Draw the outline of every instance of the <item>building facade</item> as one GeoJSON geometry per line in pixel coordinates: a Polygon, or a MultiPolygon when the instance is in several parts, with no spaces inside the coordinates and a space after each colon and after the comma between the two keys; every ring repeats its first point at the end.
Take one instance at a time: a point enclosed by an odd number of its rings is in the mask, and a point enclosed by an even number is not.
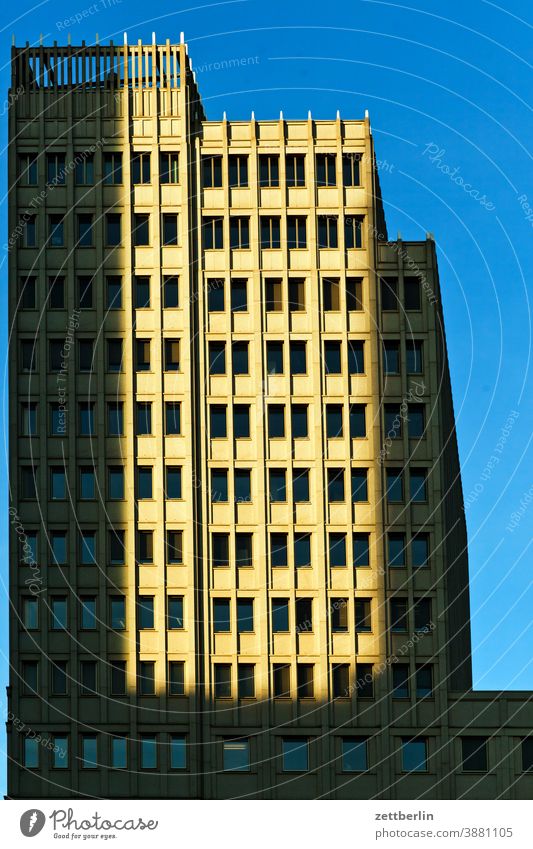
{"type": "Polygon", "coordinates": [[[185,44],[13,48],[10,135],[9,255],[11,523],[11,673],[8,716],[9,794],[11,798],[532,798],[533,751],[531,694],[474,692],[471,686],[467,543],[435,243],[388,240],[369,120],[206,121],[185,44]]]}

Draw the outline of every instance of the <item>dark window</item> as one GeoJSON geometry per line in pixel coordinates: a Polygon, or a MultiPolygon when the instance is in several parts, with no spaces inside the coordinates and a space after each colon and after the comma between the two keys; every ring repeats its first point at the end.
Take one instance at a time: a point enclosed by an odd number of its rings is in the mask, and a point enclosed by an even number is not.
{"type": "Polygon", "coordinates": [[[345,498],[344,487],[344,469],[334,469],[331,468],[327,470],[328,500],[331,503],[340,502],[344,502],[345,498]]]}
{"type": "Polygon", "coordinates": [[[363,374],[365,370],[364,357],[364,342],[357,340],[348,340],[348,370],[350,375],[355,374],[363,374]]]}
{"type": "Polygon", "coordinates": [[[419,311],[421,308],[421,290],[419,278],[412,276],[406,276],[404,279],[404,297],[405,309],[408,311],[419,311]]]}
{"type": "Polygon", "coordinates": [[[142,339],[136,339],[136,369],[138,372],[143,371],[150,371],[150,340],[142,339]]]}
{"type": "Polygon", "coordinates": [[[160,184],[179,184],[179,152],[172,152],[162,151],[160,154],[160,184]]]}
{"type": "Polygon", "coordinates": [[[253,535],[249,533],[237,533],[235,537],[235,557],[237,567],[251,567],[253,564],[253,535]]]}
{"type": "Polygon", "coordinates": [[[345,567],[347,562],[346,557],[346,535],[343,533],[329,533],[329,559],[331,567],[345,567]]]}
{"type": "Polygon", "coordinates": [[[385,277],[381,279],[381,308],[385,311],[397,311],[399,306],[398,297],[398,277],[385,277]]]}
{"type": "Polygon", "coordinates": [[[290,371],[291,375],[306,374],[307,369],[306,362],[306,341],[295,341],[289,343],[290,357],[290,371]]]}
{"type": "Polygon", "coordinates": [[[27,186],[32,186],[37,185],[38,179],[38,158],[35,152],[19,154],[18,161],[19,168],[18,169],[20,185],[27,186]]]}
{"type": "Polygon", "coordinates": [[[363,737],[351,737],[342,739],[342,771],[350,773],[365,772],[368,768],[368,764],[367,739],[363,737]]]}
{"type": "Polygon", "coordinates": [[[215,698],[231,698],[231,664],[215,664],[214,669],[215,698]]]}
{"type": "Polygon", "coordinates": [[[49,363],[50,371],[55,372],[61,371],[64,351],[64,343],[58,339],[51,339],[49,342],[49,363]]]}
{"type": "Polygon", "coordinates": [[[321,187],[328,186],[336,186],[336,155],[333,153],[327,153],[325,154],[317,154],[316,159],[316,178],[317,186],[321,187]]]}
{"type": "Polygon", "coordinates": [[[204,217],[202,223],[204,250],[217,249],[223,249],[223,219],[220,217],[204,217]]]}
{"type": "Polygon", "coordinates": [[[522,739],[521,749],[522,751],[522,771],[527,772],[533,771],[533,736],[529,736],[522,739]]]}
{"type": "Polygon", "coordinates": [[[248,155],[230,155],[228,158],[229,182],[229,188],[248,187],[248,155]]]}
{"type": "Polygon", "coordinates": [[[345,216],[344,222],[345,238],[345,247],[348,249],[353,249],[362,248],[362,230],[363,218],[351,215],[349,216],[345,216]]]}
{"type": "Polygon", "coordinates": [[[306,568],[311,566],[311,533],[301,533],[294,536],[294,564],[296,568],[306,568]]]}
{"type": "Polygon", "coordinates": [[[431,620],[431,599],[424,597],[425,598],[415,599],[414,608],[414,629],[418,632],[427,632],[430,630],[431,620]]]}
{"type": "Polygon", "coordinates": [[[337,438],[343,436],[343,409],[341,405],[326,405],[326,430],[328,438],[337,438]]]}
{"type": "Polygon", "coordinates": [[[82,466],[80,469],[80,499],[85,500],[94,500],[96,497],[96,487],[95,470],[93,466],[82,466]]]}
{"type": "Polygon", "coordinates": [[[52,309],[64,309],[65,305],[65,281],[64,277],[61,276],[57,277],[49,277],[49,287],[48,306],[52,309]]]}
{"type": "Polygon", "coordinates": [[[149,184],[151,179],[150,170],[150,152],[137,152],[132,155],[132,178],[133,184],[149,184]]]}
{"type": "Polygon", "coordinates": [[[181,402],[167,401],[165,404],[165,429],[166,435],[181,435],[181,402]]]}
{"type": "Polygon", "coordinates": [[[137,606],[138,628],[141,629],[154,629],[154,596],[139,596],[137,606]]]}
{"type": "Polygon", "coordinates": [[[37,467],[33,466],[22,466],[20,475],[21,487],[21,494],[23,499],[30,500],[34,500],[37,496],[36,485],[37,467]]]}
{"type": "Polygon", "coordinates": [[[241,216],[230,216],[230,248],[234,250],[237,249],[249,249],[250,245],[249,230],[249,217],[241,216]]]}
{"type": "Polygon", "coordinates": [[[423,343],[420,341],[407,340],[406,343],[406,370],[408,374],[420,374],[423,370],[423,343]]]}
{"type": "Polygon", "coordinates": [[[84,696],[92,696],[97,695],[97,665],[96,661],[80,661],[80,694],[84,696]]]}
{"type": "Polygon", "coordinates": [[[362,278],[354,278],[348,277],[346,280],[346,304],[348,312],[355,311],[361,311],[363,308],[362,278]]]}
{"type": "Polygon", "coordinates": [[[285,567],[288,565],[287,542],[287,533],[272,533],[270,536],[271,564],[272,567],[285,567]]]}
{"type": "Polygon", "coordinates": [[[139,531],[137,536],[138,546],[138,563],[147,564],[153,563],[153,531],[139,531]]]}
{"type": "Polygon", "coordinates": [[[122,153],[119,152],[104,153],[104,184],[122,184],[122,153]]]}
{"type": "Polygon", "coordinates": [[[182,498],[182,470],[180,466],[166,466],[166,498],[169,499],[178,500],[182,498]]]}
{"type": "Polygon", "coordinates": [[[25,402],[21,404],[21,433],[25,436],[35,436],[37,433],[37,402],[25,402]]]}
{"type": "Polygon", "coordinates": [[[238,674],[238,698],[254,698],[255,694],[255,665],[251,664],[239,663],[237,668],[238,674]]]}
{"type": "Polygon", "coordinates": [[[175,275],[165,275],[163,278],[163,301],[165,309],[172,308],[177,308],[179,305],[179,278],[175,275]]]}
{"type": "MultiPolygon", "coordinates": [[[[138,669],[138,691],[140,695],[155,695],[155,662],[151,661],[140,661],[138,669]]],[[[146,767],[148,766],[152,766],[152,763],[145,762],[141,764],[146,767]]]]}
{"type": "Polygon", "coordinates": [[[20,349],[21,357],[21,369],[25,372],[35,372],[37,368],[37,355],[36,348],[37,338],[33,339],[25,339],[21,340],[21,345],[20,349]]]}
{"type": "Polygon", "coordinates": [[[225,353],[225,342],[209,342],[209,372],[211,375],[224,374],[226,373],[225,353]]]}
{"type": "Polygon", "coordinates": [[[284,502],[287,500],[286,491],[286,472],[282,469],[269,469],[269,486],[270,502],[284,502]]]}
{"type": "Polygon", "coordinates": [[[51,679],[52,693],[55,695],[66,695],[68,691],[68,671],[67,669],[68,665],[66,660],[58,660],[51,663],[51,679]]]}
{"type": "Polygon", "coordinates": [[[169,596],[167,600],[167,628],[170,630],[180,630],[184,628],[183,605],[183,596],[169,596]]]}
{"type": "Polygon", "coordinates": [[[63,214],[54,214],[48,216],[49,222],[49,247],[63,247],[64,243],[64,218],[63,214]]]}
{"type": "Polygon", "coordinates": [[[266,154],[264,155],[259,155],[259,185],[262,187],[279,187],[279,155],[272,155],[266,154]]]}
{"type": "Polygon", "coordinates": [[[207,281],[208,305],[208,312],[224,312],[224,280],[219,278],[214,278],[207,281]]]}
{"type": "Polygon", "coordinates": [[[106,279],[106,309],[122,309],[122,291],[121,278],[117,276],[108,276],[106,279]]]}
{"type": "Polygon", "coordinates": [[[338,278],[322,278],[323,302],[323,309],[326,311],[340,311],[340,282],[338,278]]]}
{"type": "Polygon", "coordinates": [[[385,341],[383,344],[383,366],[385,374],[399,374],[400,369],[399,352],[399,343],[395,341],[385,341]]]}
{"type": "Polygon", "coordinates": [[[90,339],[80,339],[78,345],[78,362],[80,371],[89,372],[93,369],[94,340],[90,339]]]}
{"type": "Polygon", "coordinates": [[[318,215],[318,248],[338,248],[338,229],[337,216],[327,215],[318,215]]]}
{"type": "Polygon", "coordinates": [[[175,530],[168,530],[166,535],[167,561],[170,564],[179,564],[183,563],[183,532],[175,530]]]}
{"type": "Polygon", "coordinates": [[[284,413],[285,409],[284,405],[269,405],[267,414],[268,420],[268,434],[269,438],[280,438],[285,437],[285,420],[284,413]]]}
{"type": "Polygon", "coordinates": [[[77,301],[79,309],[93,309],[93,279],[89,276],[82,276],[77,278],[77,301]]]}
{"type": "Polygon", "coordinates": [[[412,502],[420,503],[421,502],[426,502],[428,498],[427,485],[427,469],[413,468],[411,467],[409,472],[410,488],[410,498],[412,502]]]}
{"type": "Polygon", "coordinates": [[[392,698],[403,699],[409,698],[409,664],[392,664],[392,698]]]}
{"type": "Polygon", "coordinates": [[[405,542],[405,535],[402,533],[388,533],[388,565],[391,567],[403,567],[406,565],[405,542]]]}
{"type": "Polygon", "coordinates": [[[67,627],[67,622],[68,610],[66,597],[52,597],[50,603],[51,618],[50,623],[51,630],[65,630],[67,627]]]}
{"type": "Polygon", "coordinates": [[[394,598],[390,600],[391,627],[391,631],[395,633],[405,633],[408,629],[408,608],[407,599],[403,598],[394,598]]]}
{"type": "Polygon", "coordinates": [[[330,598],[330,614],[332,631],[336,633],[347,632],[348,630],[348,599],[344,598],[330,598]]]}
{"type": "Polygon", "coordinates": [[[235,501],[238,503],[247,503],[251,502],[251,473],[249,469],[236,469],[234,475],[235,501]]]}
{"type": "Polygon", "coordinates": [[[79,402],[79,436],[91,436],[95,434],[94,422],[95,402],[79,402]]]}
{"type": "Polygon", "coordinates": [[[107,339],[107,370],[110,372],[120,372],[122,368],[122,338],[107,339]]]}
{"type": "Polygon", "coordinates": [[[224,502],[228,502],[228,474],[227,469],[211,469],[211,500],[213,503],[224,502]]]}
{"type": "Polygon", "coordinates": [[[124,530],[116,529],[112,529],[108,531],[108,540],[109,562],[112,565],[119,565],[125,563],[125,534],[124,530]]]}
{"type": "Polygon", "coordinates": [[[108,436],[119,436],[123,435],[123,402],[108,402],[107,407],[107,428],[108,436]]]}
{"type": "Polygon", "coordinates": [[[292,486],[293,484],[293,499],[295,503],[309,502],[309,470],[297,468],[293,470],[292,486]]]}
{"type": "Polygon", "coordinates": [[[133,213],[133,231],[132,233],[134,246],[146,246],[150,244],[149,229],[149,225],[150,217],[149,213],[133,213]]]}
{"type": "Polygon", "coordinates": [[[462,749],[462,767],[464,772],[486,772],[488,768],[487,749],[487,737],[474,736],[472,737],[461,737],[462,749]]]}
{"type": "Polygon", "coordinates": [[[77,247],[91,247],[93,244],[93,234],[92,230],[93,224],[93,214],[82,213],[77,215],[77,247]]]}
{"type": "Polygon", "coordinates": [[[263,249],[280,249],[280,216],[260,216],[260,225],[261,247],[263,249]]]}
{"type": "Polygon", "coordinates": [[[276,599],[272,599],[272,627],[273,633],[289,632],[289,601],[285,598],[278,598],[276,599]]]}
{"type": "Polygon", "coordinates": [[[116,660],[110,660],[111,676],[111,695],[126,695],[126,661],[116,660]]]}
{"type": "Polygon", "coordinates": [[[273,664],[273,684],[274,696],[277,698],[288,698],[290,695],[290,672],[291,668],[289,664],[273,664]]]}
{"type": "Polygon", "coordinates": [[[402,418],[399,404],[384,404],[384,428],[386,437],[391,439],[400,438],[402,434],[402,418]]]}
{"type": "Polygon", "coordinates": [[[366,437],[366,404],[350,404],[350,438],[362,438],[366,437]]]}
{"type": "Polygon", "coordinates": [[[402,502],[404,497],[403,490],[403,480],[402,469],[390,468],[386,470],[386,482],[387,498],[389,502],[394,503],[402,502]]]}
{"type": "Polygon", "coordinates": [[[287,247],[290,249],[302,249],[307,247],[306,224],[307,220],[305,216],[287,216],[287,247]]]}
{"type": "Polygon", "coordinates": [[[168,372],[175,372],[180,371],[180,339],[167,339],[164,340],[164,369],[168,372]]]}
{"type": "Polygon", "coordinates": [[[353,153],[343,152],[342,158],[343,170],[343,183],[344,187],[355,187],[361,185],[360,176],[360,166],[362,155],[361,153],[353,153]]]}
{"type": "Polygon", "coordinates": [[[111,628],[115,630],[124,630],[126,626],[126,601],[124,596],[110,596],[110,620],[111,628]]]}
{"type": "Polygon", "coordinates": [[[288,154],[286,157],[286,183],[288,187],[301,187],[305,186],[305,155],[301,154],[288,154]]]}
{"type": "Polygon", "coordinates": [[[355,630],[357,633],[366,632],[371,632],[371,599],[365,599],[355,598],[355,630]]]}
{"type": "Polygon", "coordinates": [[[80,596],[80,628],[84,630],[95,630],[97,622],[96,597],[92,596],[80,596]]]}
{"type": "Polygon", "coordinates": [[[46,155],[47,177],[47,184],[64,185],[65,183],[66,172],[65,167],[65,154],[61,153],[50,153],[46,155]]]}
{"type": "Polygon", "coordinates": [[[222,187],[222,156],[218,155],[213,156],[201,156],[203,184],[204,188],[218,187],[222,187]]]}
{"type": "Polygon", "coordinates": [[[314,664],[298,663],[297,666],[297,686],[298,698],[312,698],[314,695],[314,682],[313,678],[314,668],[314,664]]]}
{"type": "Polygon", "coordinates": [[[332,670],[333,698],[347,698],[350,694],[350,668],[349,664],[333,664],[332,670]]]}
{"type": "Polygon", "coordinates": [[[282,767],[284,772],[306,772],[309,768],[309,743],[307,738],[290,737],[282,739],[282,767]]]}
{"type": "Polygon", "coordinates": [[[230,632],[231,628],[230,611],[230,599],[217,598],[213,600],[213,610],[214,632],[217,633],[223,633],[230,632]]]}
{"type": "Polygon", "coordinates": [[[366,533],[355,533],[353,536],[353,549],[354,567],[367,567],[370,565],[369,542],[369,535],[366,533]]]}
{"type": "Polygon", "coordinates": [[[267,342],[266,346],[267,358],[267,374],[283,374],[283,342],[267,342]]]}
{"type": "Polygon", "coordinates": [[[121,213],[107,213],[105,217],[106,246],[119,246],[121,242],[121,213]]]}
{"type": "Polygon", "coordinates": [[[352,500],[353,503],[364,502],[368,502],[368,484],[367,480],[368,476],[368,469],[356,468],[351,470],[352,500]]]}
{"type": "Polygon", "coordinates": [[[134,308],[150,308],[150,277],[146,276],[134,276],[134,308]]]}
{"type": "Polygon", "coordinates": [[[265,307],[267,312],[279,312],[283,310],[282,289],[282,280],[280,279],[267,278],[265,281],[265,307]]]}
{"type": "Polygon", "coordinates": [[[124,497],[124,470],[122,466],[110,466],[108,470],[108,495],[111,500],[122,500],[124,497]]]}
{"type": "Polygon", "coordinates": [[[245,598],[237,598],[237,633],[253,633],[254,629],[253,599],[245,598]]]}
{"type": "Polygon", "coordinates": [[[140,466],[138,469],[138,496],[139,500],[148,499],[152,498],[152,466],[140,466]]]}
{"type": "Polygon", "coordinates": [[[162,217],[163,221],[162,234],[162,242],[163,246],[178,246],[178,215],[174,213],[164,213],[162,217]]]}
{"type": "Polygon", "coordinates": [[[358,663],[356,671],[356,687],[359,698],[373,698],[374,694],[373,681],[373,664],[362,664],[358,663]]]}
{"type": "Polygon", "coordinates": [[[227,430],[226,417],[227,409],[226,405],[210,405],[209,411],[210,415],[210,438],[227,438],[227,430]]]}
{"type": "Polygon", "coordinates": [[[225,567],[229,566],[229,534],[225,533],[214,533],[212,536],[212,561],[214,567],[225,567]]]}
{"type": "Polygon", "coordinates": [[[410,404],[408,407],[408,432],[409,438],[423,438],[425,429],[425,408],[423,404],[410,404]]]}
{"type": "Polygon", "coordinates": [[[308,427],[307,414],[308,410],[307,405],[292,404],[291,407],[291,420],[292,438],[307,438],[308,434],[308,427]]]}
{"type": "Polygon", "coordinates": [[[36,276],[27,276],[20,279],[20,297],[19,304],[21,309],[36,309],[36,276]]]}
{"type": "Polygon", "coordinates": [[[289,308],[290,312],[301,312],[305,311],[305,279],[289,279],[288,286],[289,308]]]}
{"type": "Polygon", "coordinates": [[[235,405],[233,409],[233,429],[235,438],[250,438],[250,409],[249,405],[235,405]]]}
{"type": "Polygon", "coordinates": [[[326,374],[341,374],[341,342],[335,341],[325,341],[324,346],[325,368],[326,374]]]}
{"type": "Polygon", "coordinates": [[[415,674],[416,688],[416,694],[417,698],[431,697],[433,694],[433,680],[432,667],[429,663],[425,665],[417,665],[415,674]]]}
{"type": "Polygon", "coordinates": [[[50,469],[50,496],[52,500],[62,500],[66,499],[67,491],[65,468],[60,466],[52,466],[50,469]]]}
{"type": "Polygon", "coordinates": [[[232,365],[233,375],[245,374],[249,374],[248,351],[248,342],[232,342],[232,365]]]}
{"type": "Polygon", "coordinates": [[[429,559],[429,535],[425,533],[418,533],[412,537],[411,544],[411,554],[413,567],[423,567],[428,565],[429,559]]]}
{"type": "Polygon", "coordinates": [[[231,279],[231,308],[232,312],[246,312],[248,308],[247,303],[247,279],[231,279]]]}
{"type": "Polygon", "coordinates": [[[168,685],[169,695],[173,696],[184,695],[185,691],[185,665],[183,661],[169,661],[168,672],[168,685]]]}

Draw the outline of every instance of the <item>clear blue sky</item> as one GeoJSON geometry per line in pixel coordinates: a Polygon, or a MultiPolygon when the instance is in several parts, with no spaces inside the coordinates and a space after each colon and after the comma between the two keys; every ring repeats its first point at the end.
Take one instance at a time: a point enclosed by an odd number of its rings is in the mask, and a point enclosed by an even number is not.
{"type": "MultiPolygon", "coordinates": [[[[338,108],[345,118],[361,118],[368,108],[376,141],[389,233],[419,240],[432,230],[437,241],[465,493],[469,534],[475,685],[482,688],[533,689],[532,638],[533,481],[530,274],[532,263],[533,190],[530,146],[532,121],[527,99],[531,89],[532,12],[528,0],[462,1],[411,0],[412,5],[372,0],[337,0],[331,3],[296,0],[242,0],[201,4],[160,1],[155,5],[133,0],[43,0],[37,4],[23,0],[7,6],[0,35],[2,84],[2,170],[5,192],[7,126],[5,100],[9,83],[9,54],[12,32],[18,44],[39,39],[64,41],[70,29],[73,44],[110,39],[149,40],[154,29],[159,40],[177,40],[184,30],[209,118],[248,118],[253,108],[258,118],[306,117],[309,109],[316,118],[332,118],[338,108]],[[248,60],[237,67],[216,67],[230,59],[248,60]],[[522,510],[523,515],[512,523],[512,514],[522,510]]],[[[1,641],[2,679],[7,679],[7,550],[6,546],[7,496],[5,474],[1,491],[2,543],[1,641]]],[[[2,255],[1,315],[6,315],[7,257],[2,255]]],[[[7,386],[3,369],[2,428],[6,419],[7,386]]],[[[1,361],[5,365],[6,325],[0,329],[1,361]]],[[[2,724],[5,714],[5,692],[1,687],[2,724]]],[[[1,227],[6,233],[5,207],[1,227]]]]}

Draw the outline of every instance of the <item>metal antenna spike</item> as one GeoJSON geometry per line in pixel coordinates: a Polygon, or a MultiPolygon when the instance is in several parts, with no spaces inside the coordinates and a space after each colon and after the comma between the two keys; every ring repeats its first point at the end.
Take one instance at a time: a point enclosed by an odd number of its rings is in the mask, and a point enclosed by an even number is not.
{"type": "Polygon", "coordinates": [[[152,32],[152,45],[156,46],[156,33],[154,32],[152,32]]]}
{"type": "Polygon", "coordinates": [[[127,32],[124,32],[124,44],[126,47],[127,43],[128,45],[127,32]]]}
{"type": "Polygon", "coordinates": [[[183,30],[181,33],[180,31],[180,44],[185,44],[185,38],[183,30]]]}

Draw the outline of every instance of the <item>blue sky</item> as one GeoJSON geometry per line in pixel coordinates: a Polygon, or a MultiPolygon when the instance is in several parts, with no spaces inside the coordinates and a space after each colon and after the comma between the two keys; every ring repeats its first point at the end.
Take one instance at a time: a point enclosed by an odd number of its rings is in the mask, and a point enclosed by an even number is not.
{"type": "MultiPolygon", "coordinates": [[[[483,0],[437,2],[412,0],[413,5],[371,0],[337,0],[333,3],[244,0],[197,4],[160,0],[154,8],[135,0],[88,0],[28,2],[20,0],[0,33],[2,92],[0,99],[4,193],[5,189],[9,55],[12,32],[18,44],[37,41],[41,32],[47,43],[64,41],[69,30],[74,44],[110,39],[149,40],[154,29],[159,40],[177,40],[184,30],[208,117],[248,118],[253,108],[257,118],[306,117],[309,108],[315,118],[360,117],[369,109],[381,172],[381,181],[390,236],[418,239],[433,231],[437,242],[469,532],[475,686],[482,688],[533,689],[532,636],[531,528],[533,523],[531,319],[529,270],[532,265],[533,189],[530,151],[531,25],[527,0],[507,0],[505,6],[483,0]]],[[[1,657],[3,682],[7,677],[7,599],[7,494],[4,476],[0,504],[2,527],[1,657]]],[[[6,315],[7,257],[2,254],[1,314],[6,315]]],[[[2,369],[2,430],[6,420],[6,369],[2,369]]],[[[6,326],[0,328],[1,363],[5,364],[6,326]]],[[[0,700],[5,717],[5,696],[3,683],[0,700]]],[[[1,225],[6,233],[5,205],[1,225]]]]}

